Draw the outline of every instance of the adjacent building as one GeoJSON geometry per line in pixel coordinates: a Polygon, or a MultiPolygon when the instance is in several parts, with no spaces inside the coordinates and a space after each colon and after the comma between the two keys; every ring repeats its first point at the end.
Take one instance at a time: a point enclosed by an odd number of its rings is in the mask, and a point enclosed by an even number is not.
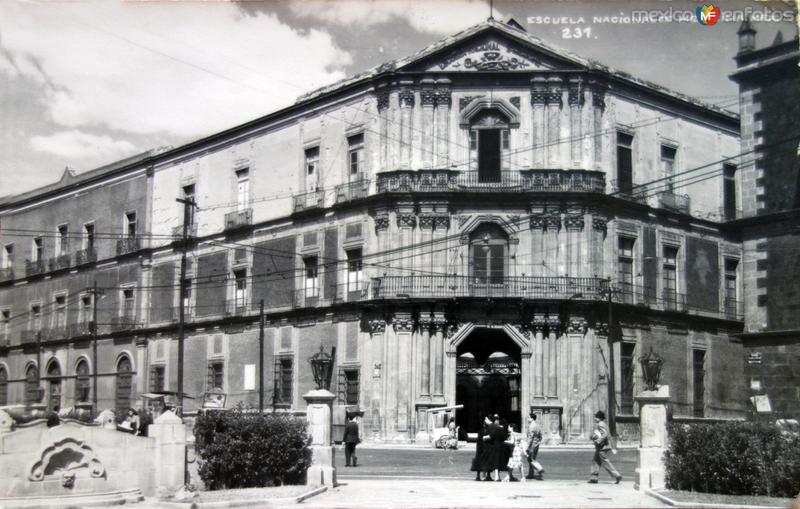
{"type": "Polygon", "coordinates": [[[185,307],[184,391],[186,412],[194,411],[207,391],[222,390],[230,407],[238,402],[258,406],[260,386],[267,406],[272,411],[304,411],[303,394],[314,387],[308,359],[322,348],[335,356],[331,387],[338,407],[360,407],[366,439],[405,442],[428,437],[427,409],[463,403],[458,418],[463,431],[476,432],[482,414],[499,412],[519,427],[531,409],[542,414],[549,442],[586,439],[596,409],[607,409],[611,366],[615,382],[611,404],[622,425],[638,412],[632,396],[642,387],[638,358],[652,350],[665,359],[662,381],[670,385],[674,415],[702,418],[742,417],[749,407],[742,334],[745,250],[728,204],[743,203],[738,116],[551,46],[518,27],[490,19],[416,53],[301,97],[295,105],[184,146],[155,151],[76,177],[67,172],[58,184],[0,201],[0,244],[3,250],[0,404],[96,405],[126,407],[144,392],[178,389],[179,308],[185,307]],[[260,354],[262,304],[265,311],[262,358],[260,354]]]}

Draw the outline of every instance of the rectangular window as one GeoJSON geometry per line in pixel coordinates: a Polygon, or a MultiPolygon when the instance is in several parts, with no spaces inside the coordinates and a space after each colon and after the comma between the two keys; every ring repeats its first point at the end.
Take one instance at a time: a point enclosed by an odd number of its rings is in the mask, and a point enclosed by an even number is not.
{"type": "Polygon", "coordinates": [[[474,283],[480,285],[494,284],[499,285],[504,284],[505,258],[505,245],[501,244],[485,244],[482,243],[473,245],[473,256],[472,258],[474,283]]]}
{"type": "Polygon", "coordinates": [[[14,244],[8,244],[4,246],[2,265],[2,268],[9,269],[13,268],[14,256],[14,244]]]}
{"type": "Polygon", "coordinates": [[[701,350],[693,350],[693,415],[696,417],[704,417],[705,395],[705,371],[704,367],[705,359],[705,351],[701,350]]]}
{"type": "Polygon", "coordinates": [[[208,369],[207,390],[218,389],[224,389],[224,361],[215,361],[208,364],[208,369]]]}
{"type": "Polygon", "coordinates": [[[662,176],[667,179],[664,184],[665,191],[672,193],[674,190],[674,181],[673,179],[676,156],[676,148],[662,144],[661,149],[661,162],[662,176]]]}
{"type": "MultiPolygon", "coordinates": [[[[182,187],[183,199],[191,202],[195,201],[195,184],[190,184],[182,187]]],[[[195,207],[191,206],[188,206],[188,213],[187,224],[191,226],[195,223],[195,207]]],[[[185,205],[181,203],[182,207],[185,205]]]]}
{"type": "Polygon", "coordinates": [[[184,309],[188,310],[191,306],[192,290],[192,280],[187,278],[183,282],[183,293],[182,298],[184,309]]]}
{"type": "Polygon", "coordinates": [[[88,223],[84,225],[83,249],[86,249],[88,251],[93,251],[95,244],[95,225],[92,223],[88,223]]]}
{"type": "Polygon", "coordinates": [[[56,256],[62,256],[68,254],[69,244],[69,234],[68,225],[59,225],[57,231],[57,237],[56,256]]]}
{"type": "Polygon", "coordinates": [[[348,292],[356,291],[360,291],[360,283],[363,277],[362,272],[363,267],[362,254],[362,249],[353,249],[346,252],[347,258],[347,286],[348,292]]]}
{"type": "Polygon", "coordinates": [[[358,405],[359,403],[360,384],[359,379],[359,371],[355,369],[351,370],[345,370],[344,374],[346,386],[345,393],[345,405],[358,405]]]}
{"type": "Polygon", "coordinates": [[[618,259],[619,279],[622,302],[630,304],[634,303],[634,253],[635,239],[627,237],[618,237],[618,259]]]}
{"type": "Polygon", "coordinates": [[[364,135],[361,133],[348,137],[348,154],[349,174],[352,180],[353,178],[360,179],[363,171],[364,149],[364,135]]]}
{"type": "Polygon", "coordinates": [[[677,261],[678,247],[664,246],[663,251],[662,276],[664,305],[665,309],[673,310],[677,310],[677,261]]]}
{"type": "Polygon", "coordinates": [[[736,318],[738,314],[738,285],[737,283],[738,259],[725,258],[724,263],[724,306],[726,316],[730,318],[736,318]]]}
{"type": "Polygon", "coordinates": [[[478,146],[477,142],[478,138],[478,135],[476,130],[470,130],[469,133],[469,146],[470,150],[477,150],[478,146]]]}
{"type": "Polygon", "coordinates": [[[55,297],[55,311],[53,327],[57,329],[64,329],[66,326],[67,319],[66,315],[67,311],[66,300],[66,295],[59,295],[55,297]]]}
{"type": "Polygon", "coordinates": [[[93,321],[93,308],[92,295],[86,294],[81,296],[80,307],[80,315],[79,322],[85,325],[93,321]]]}
{"type": "Polygon", "coordinates": [[[31,322],[31,330],[36,331],[40,331],[42,327],[42,321],[41,304],[33,304],[31,307],[31,316],[30,314],[31,322]]]}
{"type": "Polygon", "coordinates": [[[122,316],[127,320],[133,320],[135,316],[135,293],[133,288],[127,288],[122,290],[122,301],[123,306],[122,311],[122,316]]]}
{"type": "Polygon", "coordinates": [[[125,214],[125,233],[128,238],[132,238],[136,237],[137,233],[137,216],[136,212],[129,212],[125,214]]]}
{"type": "Polygon", "coordinates": [[[317,257],[309,257],[304,259],[305,273],[305,298],[317,297],[319,288],[318,259],[317,257]]]}
{"type": "Polygon", "coordinates": [[[250,191],[249,188],[250,186],[249,169],[245,168],[236,171],[237,187],[237,211],[243,211],[249,208],[250,191]]]}
{"type": "Polygon", "coordinates": [[[292,405],[293,369],[293,360],[288,358],[284,358],[278,360],[278,369],[276,373],[277,379],[277,387],[276,402],[280,404],[292,405]]]}
{"type": "Polygon", "coordinates": [[[43,260],[43,250],[44,248],[43,239],[39,237],[33,239],[32,257],[32,261],[37,262],[43,260]]]}
{"type": "Polygon", "coordinates": [[[234,304],[235,308],[241,308],[246,306],[247,288],[247,269],[238,269],[234,271],[235,288],[234,286],[234,304]]]}
{"type": "Polygon", "coordinates": [[[728,221],[737,219],[737,197],[736,180],[735,178],[737,167],[730,164],[723,164],[723,209],[724,219],[728,221]]]}
{"type": "Polygon", "coordinates": [[[0,317],[0,340],[4,342],[8,340],[9,331],[11,315],[11,310],[3,310],[0,317]]]}
{"type": "Polygon", "coordinates": [[[621,381],[621,402],[620,400],[621,411],[623,414],[632,415],[634,406],[633,387],[635,367],[634,351],[635,347],[634,343],[623,342],[621,345],[621,361],[620,365],[621,381]]]}
{"type": "Polygon", "coordinates": [[[153,392],[158,392],[166,390],[165,381],[165,366],[161,365],[155,365],[151,367],[150,380],[150,390],[153,392]]]}
{"type": "Polygon", "coordinates": [[[502,145],[501,134],[503,130],[499,129],[482,129],[476,131],[477,137],[478,183],[496,183],[501,181],[501,147],[502,145]]]}
{"type": "Polygon", "coordinates": [[[621,193],[630,194],[633,190],[633,171],[632,162],[633,164],[632,152],[633,136],[629,134],[621,132],[617,132],[617,190],[621,193]]]}
{"type": "Polygon", "coordinates": [[[311,181],[316,182],[317,176],[317,172],[319,160],[319,147],[313,147],[305,150],[305,162],[306,174],[310,182],[311,181]]]}

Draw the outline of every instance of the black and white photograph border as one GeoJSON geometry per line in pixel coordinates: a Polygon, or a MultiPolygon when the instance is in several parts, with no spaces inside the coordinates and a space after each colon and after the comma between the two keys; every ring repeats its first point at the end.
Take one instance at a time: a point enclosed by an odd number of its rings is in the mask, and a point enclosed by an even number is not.
{"type": "Polygon", "coordinates": [[[800,53],[796,1],[248,0],[7,0],[0,7],[0,507],[291,507],[337,508],[720,507],[800,508],[800,53]]]}

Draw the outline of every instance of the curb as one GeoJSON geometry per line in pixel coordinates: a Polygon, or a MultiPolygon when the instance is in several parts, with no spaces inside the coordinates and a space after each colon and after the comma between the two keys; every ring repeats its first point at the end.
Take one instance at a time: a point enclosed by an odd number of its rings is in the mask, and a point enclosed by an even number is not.
{"type": "Polygon", "coordinates": [[[680,502],[672,499],[663,494],[651,489],[644,489],[643,493],[653,497],[673,507],[688,508],[719,509],[787,509],[783,506],[750,505],[734,504],[708,503],[688,502],[680,502]]]}
{"type": "Polygon", "coordinates": [[[237,499],[212,502],[206,502],[190,501],[182,502],[158,501],[157,506],[165,509],[223,509],[239,507],[247,507],[259,504],[273,505],[299,503],[307,499],[327,491],[327,486],[320,486],[300,495],[292,497],[272,498],[268,500],[259,500],[251,498],[235,500],[237,499]]]}

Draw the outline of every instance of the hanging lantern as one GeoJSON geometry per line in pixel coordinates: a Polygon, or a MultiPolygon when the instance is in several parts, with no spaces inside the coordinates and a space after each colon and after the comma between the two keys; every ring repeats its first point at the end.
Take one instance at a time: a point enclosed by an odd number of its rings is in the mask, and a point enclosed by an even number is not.
{"type": "Polygon", "coordinates": [[[312,369],[314,379],[318,390],[323,389],[328,391],[330,380],[330,375],[332,367],[332,357],[324,351],[322,343],[320,346],[320,351],[309,359],[312,369]]]}
{"type": "Polygon", "coordinates": [[[664,361],[662,357],[655,353],[651,347],[647,355],[643,357],[640,357],[640,361],[644,382],[647,390],[653,391],[657,389],[660,379],[661,371],[664,361]]]}

